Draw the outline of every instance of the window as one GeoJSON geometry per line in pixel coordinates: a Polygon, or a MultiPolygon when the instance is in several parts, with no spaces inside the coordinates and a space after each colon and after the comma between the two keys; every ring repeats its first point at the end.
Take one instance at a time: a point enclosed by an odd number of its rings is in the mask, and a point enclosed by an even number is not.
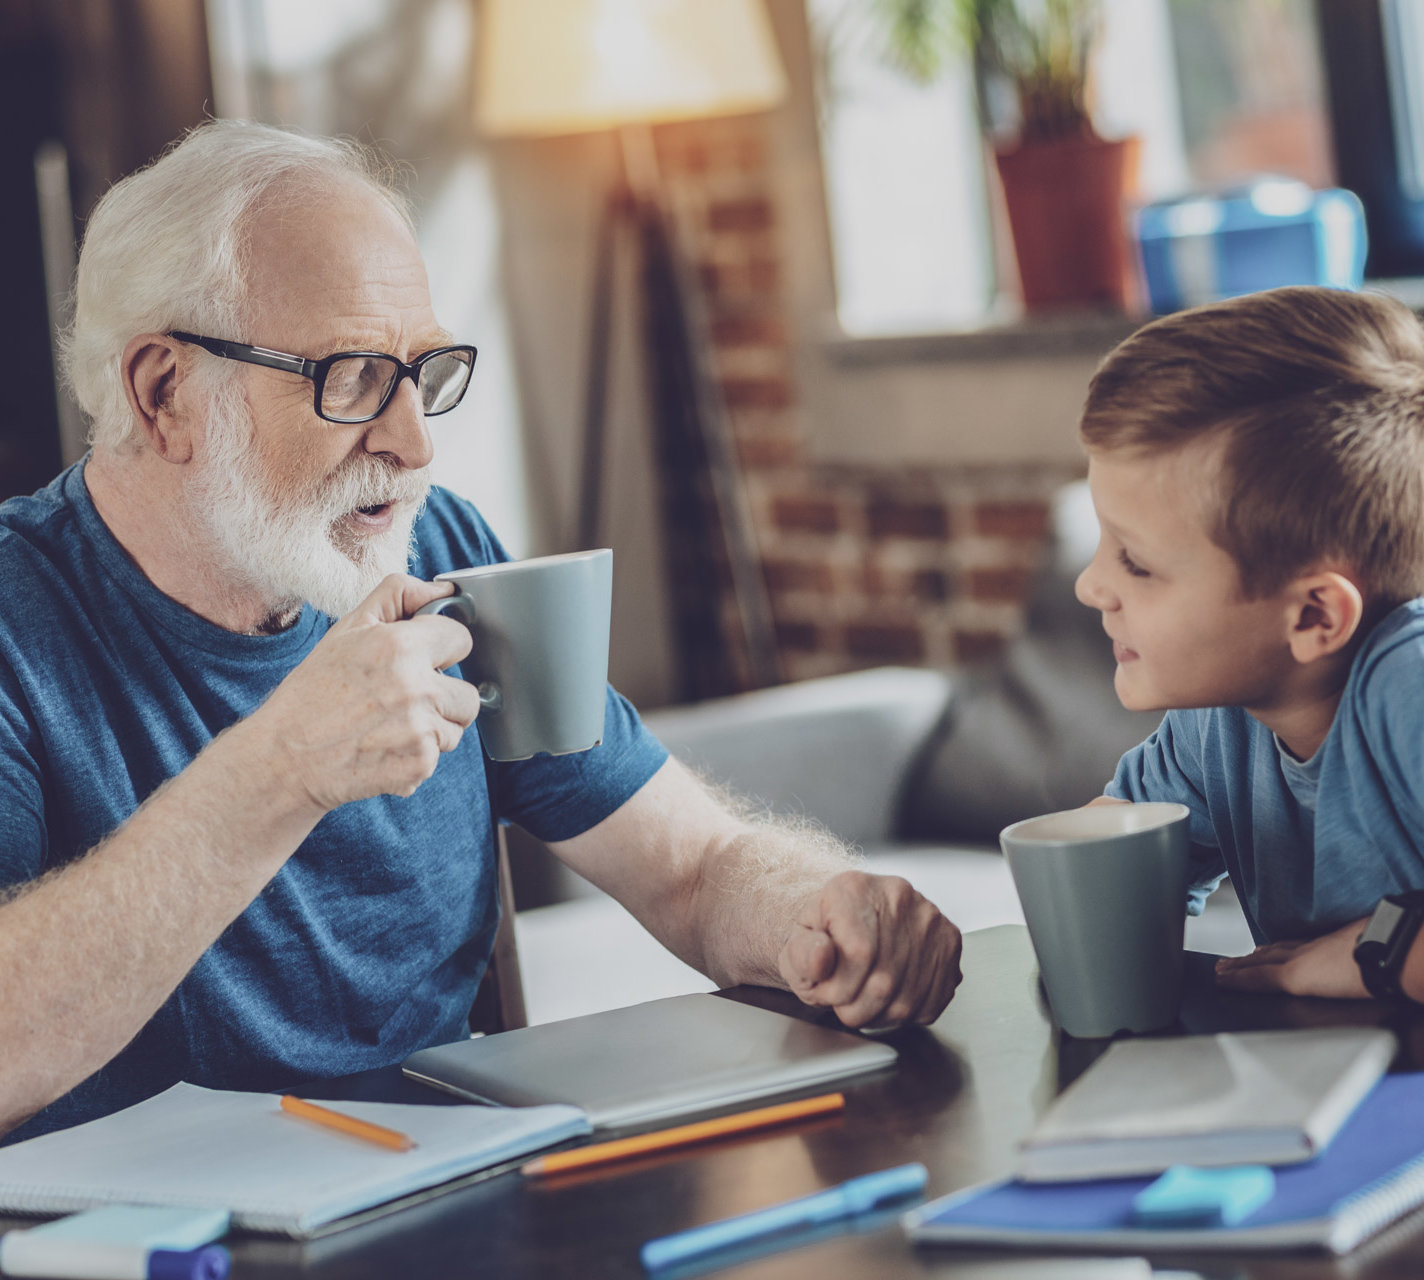
{"type": "MultiPolygon", "coordinates": [[[[841,326],[851,336],[964,328],[1014,316],[1012,260],[989,150],[981,138],[969,58],[932,86],[918,86],[887,65],[869,0],[807,0],[813,40],[818,56],[822,140],[841,326]]],[[[1260,173],[1285,174],[1321,188],[1336,183],[1315,5],[1307,0],[1103,0],[1102,24],[1093,62],[1094,118],[1104,137],[1138,135],[1142,140],[1138,195],[1143,201],[1239,184],[1260,173]]],[[[1424,73],[1415,73],[1421,85],[1412,103],[1420,121],[1418,174],[1424,175],[1424,73]]],[[[1384,0],[1403,9],[1424,10],[1424,0],[1384,0]]],[[[1411,39],[1424,39],[1424,14],[1415,14],[1411,39]]],[[[1412,67],[1424,66],[1417,51],[1402,58],[1412,67]]]]}
{"type": "Polygon", "coordinates": [[[1331,123],[1341,184],[1355,191],[1365,204],[1370,243],[1367,273],[1376,277],[1424,276],[1424,91],[1424,3],[1419,0],[1319,0],[1323,58],[1328,79],[1331,123]]]}
{"type": "Polygon", "coordinates": [[[394,0],[207,0],[217,114],[252,118],[321,134],[349,134],[377,141],[387,155],[410,166],[410,185],[437,316],[445,327],[480,348],[479,365],[468,395],[456,410],[431,422],[436,445],[435,481],[476,501],[514,555],[528,554],[534,535],[520,431],[520,409],[499,277],[498,214],[490,176],[474,134],[468,79],[474,36],[472,9],[466,0],[428,0],[415,6],[394,0]]]}
{"type": "Polygon", "coordinates": [[[991,254],[983,251],[990,238],[982,145],[975,115],[973,80],[966,63],[931,86],[917,85],[886,66],[878,56],[865,0],[811,0],[809,8],[821,72],[819,102],[840,322],[848,334],[963,327],[977,322],[991,305],[996,285],[991,254]]]}
{"type": "Polygon", "coordinates": [[[1314,4],[1304,0],[1169,0],[1183,140],[1192,184],[1201,188],[1224,187],[1255,173],[1284,174],[1320,188],[1336,185],[1314,4]]]}

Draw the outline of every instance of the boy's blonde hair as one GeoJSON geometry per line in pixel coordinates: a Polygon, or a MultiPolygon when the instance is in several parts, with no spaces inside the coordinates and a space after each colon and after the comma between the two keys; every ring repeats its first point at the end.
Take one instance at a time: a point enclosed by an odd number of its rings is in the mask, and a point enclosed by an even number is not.
{"type": "Polygon", "coordinates": [[[1173,314],[1145,326],[1108,355],[1092,378],[1079,432],[1087,449],[1169,452],[1199,439],[1221,442],[1219,489],[1209,504],[1208,534],[1235,559],[1247,598],[1268,595],[1311,567],[1332,563],[1348,571],[1373,614],[1424,593],[1424,327],[1405,305],[1382,296],[1312,287],[1289,287],[1258,293],[1173,314]]]}

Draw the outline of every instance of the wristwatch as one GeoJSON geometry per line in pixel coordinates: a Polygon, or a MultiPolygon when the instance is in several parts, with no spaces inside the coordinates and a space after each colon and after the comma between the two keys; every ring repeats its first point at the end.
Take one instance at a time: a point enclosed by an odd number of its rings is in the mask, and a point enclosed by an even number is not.
{"type": "Polygon", "coordinates": [[[1424,890],[1387,895],[1381,899],[1357,941],[1353,954],[1367,990],[1377,998],[1400,997],[1400,975],[1410,948],[1424,921],[1424,890]]]}

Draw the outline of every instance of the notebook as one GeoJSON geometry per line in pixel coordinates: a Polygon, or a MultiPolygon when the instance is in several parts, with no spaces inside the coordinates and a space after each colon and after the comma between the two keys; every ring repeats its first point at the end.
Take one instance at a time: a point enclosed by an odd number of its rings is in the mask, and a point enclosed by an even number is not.
{"type": "Polygon", "coordinates": [[[1324,1149],[1346,1118],[1387,1069],[1397,1045],[1389,1030],[1364,1027],[1328,1027],[1120,1041],[1114,1044],[1056,1100],[1022,1144],[1015,1174],[1026,1181],[1051,1181],[1157,1173],[1172,1165],[1284,1164],[1309,1159],[1324,1149]]]}
{"type": "Polygon", "coordinates": [[[894,1065],[897,1053],[888,1044],[706,993],[673,997],[421,1050],[404,1061],[403,1070],[411,1078],[469,1099],[520,1106],[557,1102],[572,1103],[587,1113],[595,1128],[612,1128],[660,1120],[823,1084],[894,1065]]]}
{"type": "Polygon", "coordinates": [[[969,1189],[937,1200],[913,1210],[902,1219],[913,1238],[922,1241],[981,1245],[1130,1251],[1320,1249],[1341,1255],[1424,1202],[1424,1073],[1385,1076],[1358,1107],[1323,1154],[1312,1160],[1276,1169],[1274,1197],[1234,1227],[1137,1227],[1131,1221],[1132,1199],[1155,1179],[1147,1177],[1046,1184],[1009,1180],[969,1189]]]}
{"type": "Polygon", "coordinates": [[[591,1130],[586,1115],[571,1106],[506,1109],[361,1102],[330,1103],[332,1109],[406,1133],[418,1144],[408,1152],[392,1151],[281,1112],[276,1094],[217,1091],[181,1082],[153,1098],[97,1120],[0,1148],[0,1211],[51,1216],[111,1203],[230,1209],[235,1227],[302,1238],[343,1217],[472,1172],[506,1162],[591,1130]]]}

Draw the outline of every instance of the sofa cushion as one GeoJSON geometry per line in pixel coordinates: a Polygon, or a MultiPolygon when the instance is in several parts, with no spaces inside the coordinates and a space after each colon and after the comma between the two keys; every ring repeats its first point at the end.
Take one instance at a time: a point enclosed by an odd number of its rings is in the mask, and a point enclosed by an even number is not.
{"type": "Polygon", "coordinates": [[[721,698],[704,703],[649,712],[644,721],[673,754],[709,779],[784,815],[808,815],[845,841],[858,845],[879,844],[891,839],[902,806],[904,782],[950,699],[955,679],[946,673],[916,668],[883,667],[721,698]]]}

